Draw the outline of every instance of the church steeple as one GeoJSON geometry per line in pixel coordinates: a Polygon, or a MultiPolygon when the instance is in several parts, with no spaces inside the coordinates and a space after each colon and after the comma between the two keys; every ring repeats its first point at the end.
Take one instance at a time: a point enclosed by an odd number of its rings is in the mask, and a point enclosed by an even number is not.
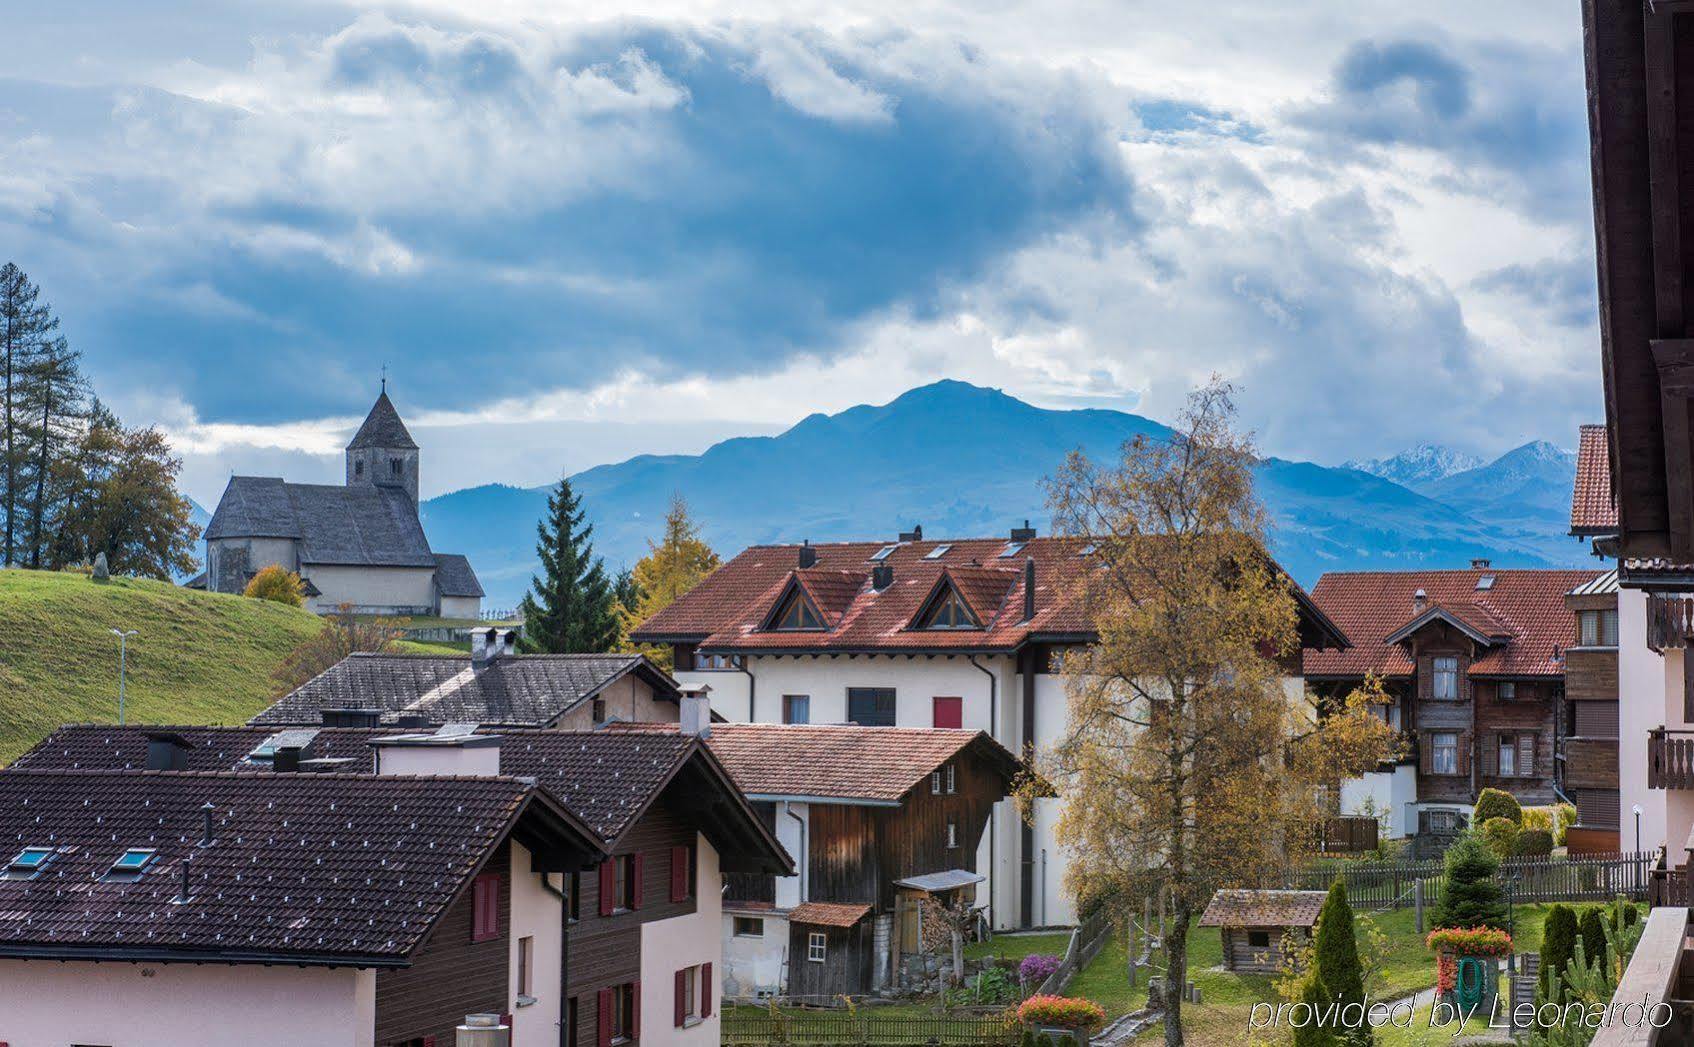
{"type": "Polygon", "coordinates": [[[383,389],[360,428],[346,448],[346,482],[349,486],[360,483],[403,488],[415,504],[418,498],[419,476],[419,449],[386,393],[386,377],[383,389]]]}

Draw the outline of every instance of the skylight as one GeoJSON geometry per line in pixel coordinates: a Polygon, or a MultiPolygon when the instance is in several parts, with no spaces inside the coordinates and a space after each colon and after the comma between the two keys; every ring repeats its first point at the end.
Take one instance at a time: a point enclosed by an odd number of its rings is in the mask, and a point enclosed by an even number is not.
{"type": "Polygon", "coordinates": [[[137,877],[153,859],[156,853],[155,849],[145,848],[132,848],[127,850],[114,862],[109,870],[108,875],[127,877],[137,877]]]}
{"type": "Polygon", "coordinates": [[[9,878],[29,878],[37,874],[52,858],[56,852],[52,847],[26,847],[16,855],[5,868],[9,878]]]}
{"type": "Polygon", "coordinates": [[[1007,544],[998,555],[1001,558],[1007,558],[1015,556],[1024,548],[1026,543],[1022,542],[1012,542],[1007,544]]]}
{"type": "Polygon", "coordinates": [[[880,562],[885,559],[895,551],[899,546],[892,544],[883,547],[869,558],[874,562],[880,562]]]}
{"type": "Polygon", "coordinates": [[[1475,587],[1476,591],[1486,591],[1491,590],[1495,582],[1495,576],[1491,575],[1483,575],[1477,581],[1475,587]]]}
{"type": "Polygon", "coordinates": [[[945,555],[951,548],[951,544],[941,544],[925,554],[924,559],[929,560],[933,560],[938,559],[945,555]]]}

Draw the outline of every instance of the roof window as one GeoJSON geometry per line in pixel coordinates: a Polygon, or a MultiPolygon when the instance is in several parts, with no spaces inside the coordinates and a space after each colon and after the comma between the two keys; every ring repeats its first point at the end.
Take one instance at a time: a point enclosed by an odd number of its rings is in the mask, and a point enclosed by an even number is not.
{"type": "Polygon", "coordinates": [[[23,849],[6,866],[5,872],[8,879],[23,879],[32,878],[40,872],[56,854],[55,848],[30,846],[23,849]]]}
{"type": "Polygon", "coordinates": [[[117,858],[108,871],[107,877],[130,879],[138,878],[155,857],[156,851],[150,848],[130,848],[117,858]]]}
{"type": "Polygon", "coordinates": [[[1484,575],[1478,578],[1475,587],[1475,591],[1487,591],[1492,589],[1496,580],[1494,575],[1484,575]]]}
{"type": "Polygon", "coordinates": [[[945,555],[951,548],[951,544],[942,544],[937,546],[922,557],[926,560],[933,560],[938,559],[945,555]]]}
{"type": "Polygon", "coordinates": [[[874,554],[869,559],[873,562],[880,562],[884,560],[898,548],[898,544],[890,544],[882,547],[874,554]]]}
{"type": "Polygon", "coordinates": [[[1026,543],[1021,542],[1010,542],[998,553],[999,558],[1009,558],[1015,556],[1022,551],[1026,543]]]}

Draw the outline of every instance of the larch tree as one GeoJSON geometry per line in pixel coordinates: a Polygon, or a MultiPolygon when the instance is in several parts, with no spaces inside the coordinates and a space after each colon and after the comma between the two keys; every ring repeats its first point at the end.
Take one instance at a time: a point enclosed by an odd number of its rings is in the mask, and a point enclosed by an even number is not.
{"type": "Polygon", "coordinates": [[[586,514],[568,479],[562,479],[549,495],[546,515],[538,524],[537,554],[543,570],[533,580],[520,608],[524,617],[523,643],[527,650],[545,653],[598,653],[614,649],[620,634],[612,582],[592,547],[592,525],[586,523],[586,514]]]}
{"type": "MultiPolygon", "coordinates": [[[[1059,796],[1058,842],[1073,855],[1066,883],[1084,905],[1105,900],[1132,911],[1161,894],[1169,900],[1162,1004],[1167,1045],[1183,1045],[1182,998],[1188,967],[1186,936],[1216,888],[1278,885],[1285,870],[1315,848],[1323,794],[1343,776],[1371,768],[1392,750],[1393,732],[1358,699],[1325,710],[1311,697],[1286,691],[1281,661],[1297,657],[1300,644],[1295,586],[1266,555],[1267,514],[1254,494],[1252,439],[1235,431],[1231,389],[1216,379],[1192,395],[1176,432],[1167,438],[1136,437],[1106,466],[1075,452],[1047,485],[1057,533],[1078,538],[1095,569],[1081,572],[1076,598],[1082,600],[1100,638],[1063,658],[1069,714],[1066,731],[1039,762],[1059,796]]],[[[1026,785],[1019,798],[1029,802],[1037,793],[1026,785]]]]}
{"type": "Polygon", "coordinates": [[[30,487],[25,493],[26,520],[21,527],[27,528],[24,546],[30,567],[41,568],[48,553],[49,536],[47,528],[56,488],[52,481],[56,464],[71,453],[90,420],[91,395],[79,365],[80,354],[71,349],[67,341],[61,337],[46,342],[30,365],[21,406],[27,410],[22,427],[26,436],[30,487]]]}
{"type": "MultiPolygon", "coordinates": [[[[685,501],[680,494],[675,494],[666,515],[664,531],[660,541],[649,540],[649,552],[633,568],[631,581],[635,594],[634,602],[622,603],[624,636],[693,588],[720,566],[720,558],[701,537],[698,524],[692,519],[685,501]]],[[[670,670],[671,653],[668,648],[643,648],[650,657],[670,670]]]]}
{"type": "Polygon", "coordinates": [[[26,430],[30,410],[25,398],[32,372],[46,347],[55,342],[59,321],[39,296],[39,289],[16,264],[9,262],[0,267],[0,566],[19,564],[23,524],[19,511],[20,500],[25,496],[27,473],[30,461],[26,430]]]}

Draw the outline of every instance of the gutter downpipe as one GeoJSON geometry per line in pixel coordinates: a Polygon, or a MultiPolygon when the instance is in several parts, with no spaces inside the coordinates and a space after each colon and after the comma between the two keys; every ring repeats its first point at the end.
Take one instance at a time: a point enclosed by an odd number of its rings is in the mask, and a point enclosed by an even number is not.
{"type": "MultiPolygon", "coordinates": [[[[997,676],[989,669],[977,662],[975,653],[971,653],[966,655],[968,662],[988,677],[990,688],[990,736],[997,741],[997,676]]],[[[990,867],[992,871],[998,858],[997,843],[996,820],[991,814],[988,828],[990,849],[990,867]]],[[[988,908],[989,932],[992,933],[995,925],[995,891],[991,882],[988,908]]]]}
{"type": "Polygon", "coordinates": [[[806,902],[809,897],[808,890],[809,882],[808,868],[809,864],[808,823],[792,811],[792,801],[784,801],[783,810],[786,815],[794,820],[798,826],[801,852],[797,870],[800,882],[801,903],[806,902]]]}
{"type": "MultiPolygon", "coordinates": [[[[564,891],[554,887],[544,871],[536,874],[543,890],[559,899],[561,904],[561,924],[558,1034],[560,1047],[566,1047],[570,1041],[568,983],[570,916],[570,904],[568,895],[564,891]]],[[[570,874],[560,873],[562,880],[570,874]]]]}
{"type": "Polygon", "coordinates": [[[743,653],[741,663],[738,667],[739,671],[749,679],[749,715],[748,722],[757,724],[756,711],[756,678],[747,666],[748,656],[743,653]]]}

